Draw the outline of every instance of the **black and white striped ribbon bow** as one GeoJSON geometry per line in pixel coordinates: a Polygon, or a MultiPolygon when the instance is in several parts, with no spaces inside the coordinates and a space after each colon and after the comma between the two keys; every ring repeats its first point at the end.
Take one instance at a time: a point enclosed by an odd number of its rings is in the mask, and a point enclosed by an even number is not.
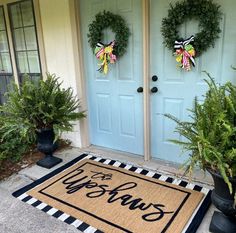
{"type": "Polygon", "coordinates": [[[175,49],[184,49],[184,46],[189,44],[190,42],[194,41],[194,37],[192,34],[192,36],[185,40],[179,41],[176,40],[174,46],[175,49]]]}

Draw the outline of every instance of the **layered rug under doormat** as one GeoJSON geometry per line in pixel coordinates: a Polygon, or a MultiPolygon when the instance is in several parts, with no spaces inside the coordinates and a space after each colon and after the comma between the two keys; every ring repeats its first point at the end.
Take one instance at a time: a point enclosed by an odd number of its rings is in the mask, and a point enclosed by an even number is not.
{"type": "Polygon", "coordinates": [[[194,233],[201,222],[210,204],[210,197],[211,191],[205,188],[177,179],[169,177],[127,164],[121,163],[117,161],[94,156],[92,155],[82,154],[77,158],[47,175],[27,186],[13,193],[14,196],[38,209],[67,223],[74,226],[79,230],[86,233],[118,233],[122,232],[145,233],[194,233]]]}

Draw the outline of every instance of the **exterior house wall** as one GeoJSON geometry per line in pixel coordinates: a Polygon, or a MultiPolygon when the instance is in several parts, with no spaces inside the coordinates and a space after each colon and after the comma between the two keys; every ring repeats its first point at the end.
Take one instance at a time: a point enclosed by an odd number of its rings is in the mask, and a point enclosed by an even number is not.
{"type": "MultiPolygon", "coordinates": [[[[63,0],[57,1],[59,0],[39,0],[39,9],[41,20],[43,40],[44,43],[46,63],[48,72],[53,73],[60,77],[63,81],[63,85],[65,88],[72,87],[75,95],[76,95],[81,99],[82,94],[81,91],[81,83],[78,83],[78,78],[77,73],[78,73],[77,60],[75,51],[77,48],[73,41],[74,32],[76,26],[74,25],[70,10],[70,4],[73,4],[73,1],[63,0]]],[[[87,145],[82,141],[80,132],[86,120],[82,120],[82,122],[77,122],[74,127],[74,131],[69,133],[65,133],[64,137],[72,141],[72,145],[79,147],[87,145]]]]}

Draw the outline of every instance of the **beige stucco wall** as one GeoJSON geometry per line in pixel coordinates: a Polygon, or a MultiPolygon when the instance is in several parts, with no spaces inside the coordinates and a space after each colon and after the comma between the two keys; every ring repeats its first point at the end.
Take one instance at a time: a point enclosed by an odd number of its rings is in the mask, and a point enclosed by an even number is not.
{"type": "MultiPolygon", "coordinates": [[[[60,77],[63,81],[63,85],[66,87],[72,87],[74,92],[77,96],[81,97],[80,88],[80,84],[77,77],[78,70],[77,63],[78,62],[75,57],[75,49],[73,33],[74,33],[73,24],[70,13],[70,0],[39,0],[39,9],[41,17],[41,23],[44,46],[47,71],[54,73],[60,77]]],[[[74,146],[81,147],[82,142],[81,138],[80,129],[80,124],[81,123],[77,122],[72,133],[63,134],[64,137],[70,139],[74,146]]]]}

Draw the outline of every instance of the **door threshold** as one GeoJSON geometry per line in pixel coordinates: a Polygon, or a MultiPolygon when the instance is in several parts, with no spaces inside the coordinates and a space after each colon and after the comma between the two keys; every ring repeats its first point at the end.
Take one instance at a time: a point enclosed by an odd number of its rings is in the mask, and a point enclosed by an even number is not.
{"type": "Polygon", "coordinates": [[[161,173],[168,176],[172,176],[173,178],[177,178],[184,179],[184,180],[192,182],[197,183],[204,186],[204,185],[209,188],[209,186],[213,186],[213,182],[211,177],[210,174],[204,172],[197,169],[195,170],[191,179],[190,181],[188,176],[184,175],[184,170],[180,170],[181,164],[176,163],[159,159],[153,158],[149,161],[144,161],[144,157],[140,155],[130,153],[111,149],[108,148],[91,145],[91,146],[84,148],[83,147],[83,151],[97,155],[105,158],[112,159],[125,163],[137,166],[146,168],[146,169],[161,173]]]}

